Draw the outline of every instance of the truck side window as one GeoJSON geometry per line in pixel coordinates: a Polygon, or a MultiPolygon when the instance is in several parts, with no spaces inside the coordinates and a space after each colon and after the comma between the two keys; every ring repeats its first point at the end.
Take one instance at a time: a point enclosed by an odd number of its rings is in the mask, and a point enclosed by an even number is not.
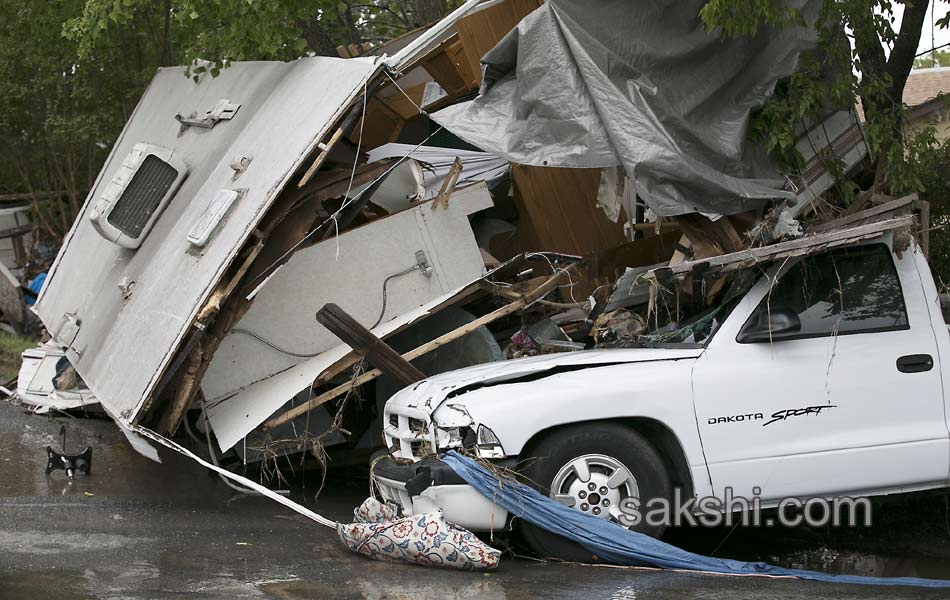
{"type": "Polygon", "coordinates": [[[876,244],[835,250],[803,259],[782,275],[770,294],[765,297],[750,317],[750,322],[764,311],[788,310],[797,314],[802,324],[798,331],[774,335],[774,339],[791,339],[821,337],[836,334],[847,334],[908,329],[908,321],[902,291],[890,250],[886,245],[876,244]]]}

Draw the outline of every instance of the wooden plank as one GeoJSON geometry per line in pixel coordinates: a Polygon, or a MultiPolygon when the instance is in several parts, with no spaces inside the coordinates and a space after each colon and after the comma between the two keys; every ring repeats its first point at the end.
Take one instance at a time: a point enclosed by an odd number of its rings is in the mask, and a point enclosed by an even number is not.
{"type": "Polygon", "coordinates": [[[456,96],[470,90],[469,83],[466,79],[468,74],[466,69],[464,77],[461,70],[453,58],[444,51],[432,55],[424,60],[421,65],[446,92],[451,96],[456,96]]]}
{"type": "MultiPolygon", "coordinates": [[[[360,356],[355,352],[351,352],[319,374],[312,384],[313,389],[326,384],[339,375],[355,365],[360,361],[360,356]]],[[[458,293],[438,306],[429,311],[429,315],[435,314],[443,309],[460,303],[466,301],[481,290],[481,281],[469,285],[464,288],[458,293]]],[[[413,324],[408,322],[405,326],[398,328],[386,336],[384,338],[400,333],[413,324]]]]}
{"type": "Polygon", "coordinates": [[[415,367],[389,346],[334,303],[328,303],[316,313],[316,320],[381,371],[393,377],[404,386],[409,385],[426,378],[425,374],[415,367]]]}
{"type": "Polygon", "coordinates": [[[300,188],[304,187],[310,179],[316,172],[322,164],[333,147],[342,135],[344,130],[340,127],[331,137],[324,148],[304,174],[297,186],[300,188]]]}
{"type": "Polygon", "coordinates": [[[464,55],[469,70],[475,77],[476,84],[481,81],[481,58],[505,36],[526,16],[542,4],[541,0],[505,0],[499,3],[477,11],[458,20],[456,27],[460,41],[464,49],[464,55]]]}
{"type": "MultiPolygon", "coordinates": [[[[577,271],[579,265],[575,264],[554,274],[532,292],[469,323],[462,327],[447,333],[417,348],[402,355],[403,360],[411,361],[470,333],[481,327],[525,308],[552,291],[565,280],[569,280],[577,271]]],[[[265,423],[263,429],[268,430],[287,422],[317,407],[346,393],[350,390],[374,379],[383,373],[378,369],[373,369],[306,402],[265,423]]]]}
{"type": "Polygon", "coordinates": [[[420,111],[418,107],[422,104],[423,97],[426,84],[424,83],[404,89],[405,94],[392,84],[384,88],[374,96],[402,119],[407,121],[419,115],[420,111]]]}
{"type": "Polygon", "coordinates": [[[841,218],[824,223],[821,223],[809,229],[808,233],[819,233],[835,229],[840,229],[855,224],[873,217],[877,217],[881,215],[896,211],[909,206],[918,200],[918,195],[915,193],[910,195],[894,200],[885,203],[878,206],[848,215],[841,218]]]}
{"type": "Polygon", "coordinates": [[[401,131],[405,121],[398,114],[373,95],[368,101],[366,113],[362,118],[362,126],[357,122],[348,135],[348,139],[355,144],[359,142],[362,127],[362,147],[367,149],[376,147],[388,142],[401,131]]]}
{"type": "Polygon", "coordinates": [[[432,203],[433,209],[440,206],[447,210],[449,200],[454,190],[463,167],[460,157],[456,157],[448,172],[438,193],[432,203]]]}
{"type": "Polygon", "coordinates": [[[644,279],[655,279],[657,271],[666,271],[675,276],[689,271],[701,264],[706,264],[713,268],[722,268],[729,271],[731,266],[740,266],[744,264],[778,259],[783,257],[807,254],[810,249],[820,249],[829,245],[839,245],[871,238],[891,230],[913,226],[914,217],[909,215],[841,230],[835,230],[825,233],[807,235],[794,240],[695,261],[691,261],[650,271],[643,275],[644,279]]]}

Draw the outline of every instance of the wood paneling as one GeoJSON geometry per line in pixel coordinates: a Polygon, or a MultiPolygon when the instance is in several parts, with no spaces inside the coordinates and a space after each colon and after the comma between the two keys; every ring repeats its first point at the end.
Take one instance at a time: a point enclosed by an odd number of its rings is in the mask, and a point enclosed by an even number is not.
{"type": "Polygon", "coordinates": [[[494,46],[517,25],[519,21],[542,4],[541,0],[506,0],[500,3],[476,12],[459,20],[456,26],[470,72],[474,75],[476,83],[481,81],[480,60],[484,54],[494,46]]]}
{"type": "Polygon", "coordinates": [[[600,176],[600,169],[582,169],[539,167],[512,164],[512,173],[516,188],[515,200],[520,216],[518,224],[519,238],[524,250],[554,251],[578,255],[587,255],[593,252],[598,252],[626,243],[622,224],[610,221],[601,209],[595,205],[600,176]]]}

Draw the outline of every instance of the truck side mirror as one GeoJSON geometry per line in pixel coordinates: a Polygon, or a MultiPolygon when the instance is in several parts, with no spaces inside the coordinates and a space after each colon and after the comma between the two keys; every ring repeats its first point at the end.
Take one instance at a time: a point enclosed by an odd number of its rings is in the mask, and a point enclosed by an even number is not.
{"type": "Polygon", "coordinates": [[[793,311],[785,308],[773,307],[771,311],[765,307],[761,307],[751,315],[740,331],[736,339],[740,343],[747,343],[768,342],[779,336],[799,332],[801,328],[801,321],[797,314],[793,311]]]}

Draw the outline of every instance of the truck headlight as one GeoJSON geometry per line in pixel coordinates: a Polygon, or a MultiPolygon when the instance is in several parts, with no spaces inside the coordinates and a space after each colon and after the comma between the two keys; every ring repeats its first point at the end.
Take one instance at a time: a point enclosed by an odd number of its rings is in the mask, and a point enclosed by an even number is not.
{"type": "Polygon", "coordinates": [[[444,443],[444,448],[454,448],[462,446],[463,437],[461,432],[461,428],[456,427],[441,428],[446,433],[447,437],[444,443]]]}
{"type": "Polygon", "coordinates": [[[477,429],[476,440],[476,454],[479,458],[490,459],[505,458],[505,453],[500,441],[495,433],[490,428],[480,424],[477,429]]]}

